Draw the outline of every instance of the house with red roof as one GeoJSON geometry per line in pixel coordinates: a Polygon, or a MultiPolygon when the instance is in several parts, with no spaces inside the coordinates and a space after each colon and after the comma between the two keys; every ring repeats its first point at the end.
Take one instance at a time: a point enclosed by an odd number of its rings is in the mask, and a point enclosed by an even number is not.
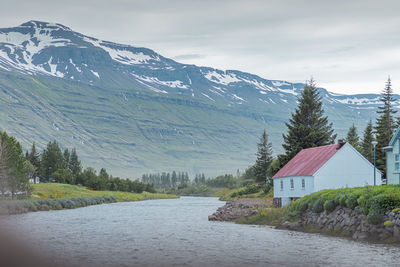
{"type": "Polygon", "coordinates": [[[370,185],[374,185],[374,171],[375,173],[375,184],[380,186],[382,174],[378,169],[375,170],[373,165],[354,148],[348,143],[339,140],[338,144],[329,145],[305,149],[302,150],[273,176],[274,192],[274,204],[279,207],[289,204],[291,201],[309,194],[315,192],[325,189],[333,189],[351,187],[358,187],[370,185]]]}

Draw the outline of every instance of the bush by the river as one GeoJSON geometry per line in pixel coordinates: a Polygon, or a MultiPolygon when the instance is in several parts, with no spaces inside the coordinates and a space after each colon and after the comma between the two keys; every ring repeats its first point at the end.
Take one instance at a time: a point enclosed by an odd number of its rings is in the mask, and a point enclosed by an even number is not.
{"type": "Polygon", "coordinates": [[[329,213],[333,211],[338,206],[346,207],[352,209],[359,207],[358,209],[367,216],[367,221],[372,224],[376,224],[381,223],[385,212],[400,208],[400,185],[384,185],[382,186],[372,186],[353,188],[348,188],[329,190],[324,190],[308,195],[289,204],[286,215],[286,219],[293,221],[299,219],[302,213],[309,210],[315,213],[319,213],[325,211],[329,213]]]}
{"type": "Polygon", "coordinates": [[[108,203],[113,203],[117,200],[112,196],[100,196],[102,197],[86,198],[77,198],[55,199],[44,199],[33,201],[3,201],[0,206],[2,213],[9,214],[16,214],[28,212],[41,211],[51,210],[70,209],[89,206],[94,205],[108,203]]]}

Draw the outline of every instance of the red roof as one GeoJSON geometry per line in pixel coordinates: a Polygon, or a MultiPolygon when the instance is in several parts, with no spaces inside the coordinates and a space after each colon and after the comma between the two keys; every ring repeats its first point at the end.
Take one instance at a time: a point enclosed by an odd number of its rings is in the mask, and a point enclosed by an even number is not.
{"type": "Polygon", "coordinates": [[[340,150],[337,144],[329,145],[311,148],[301,150],[297,155],[293,158],[272,177],[276,178],[292,176],[310,176],[315,174],[336,152],[340,150]]]}

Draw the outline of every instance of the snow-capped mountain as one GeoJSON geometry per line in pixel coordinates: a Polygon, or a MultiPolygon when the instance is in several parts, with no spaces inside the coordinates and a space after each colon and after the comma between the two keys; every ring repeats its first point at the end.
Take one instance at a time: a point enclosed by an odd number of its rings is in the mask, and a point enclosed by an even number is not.
{"type": "MultiPolygon", "coordinates": [[[[0,116],[0,125],[21,138],[25,146],[38,138],[43,142],[56,138],[64,145],[71,143],[85,150],[89,147],[92,152],[110,154],[102,160],[110,159],[112,168],[135,171],[176,169],[196,171],[212,169],[209,173],[222,170],[233,170],[247,165],[252,161],[257,137],[263,128],[268,129],[276,151],[280,151],[281,133],[285,130],[284,122],[292,112],[304,84],[265,79],[252,74],[234,70],[222,70],[185,64],[166,58],[147,48],[141,48],[104,41],[78,33],[60,24],[35,21],[29,21],[17,27],[0,29],[0,89],[8,106],[0,109],[5,116],[0,116]],[[156,150],[167,159],[177,161],[176,165],[157,160],[157,166],[150,167],[156,150]],[[45,131],[35,134],[36,126],[32,124],[32,119],[38,120],[45,131]],[[213,163],[228,156],[230,161],[222,160],[220,166],[213,163]],[[103,107],[108,107],[108,114],[102,114],[103,107]],[[118,154],[128,148],[123,155],[118,154]]],[[[358,95],[339,95],[320,88],[326,111],[340,135],[354,122],[361,127],[365,127],[365,122],[375,117],[375,110],[379,102],[379,95],[370,94],[358,95]]],[[[100,157],[86,153],[85,157],[90,161],[100,157]]]]}

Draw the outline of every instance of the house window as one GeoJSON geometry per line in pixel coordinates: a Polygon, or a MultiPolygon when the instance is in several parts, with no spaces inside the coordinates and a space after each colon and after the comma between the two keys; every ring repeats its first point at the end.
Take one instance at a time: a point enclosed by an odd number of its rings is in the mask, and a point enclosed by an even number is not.
{"type": "Polygon", "coordinates": [[[396,172],[399,172],[400,170],[400,154],[395,154],[394,157],[395,157],[394,164],[395,168],[394,168],[396,172]]]}
{"type": "Polygon", "coordinates": [[[302,179],[302,189],[305,189],[305,179],[302,179]]]}
{"type": "Polygon", "coordinates": [[[290,179],[290,183],[291,189],[294,189],[294,183],[293,179],[290,179]]]}
{"type": "Polygon", "coordinates": [[[280,184],[280,188],[282,192],[283,189],[283,181],[281,179],[280,184]]]}

